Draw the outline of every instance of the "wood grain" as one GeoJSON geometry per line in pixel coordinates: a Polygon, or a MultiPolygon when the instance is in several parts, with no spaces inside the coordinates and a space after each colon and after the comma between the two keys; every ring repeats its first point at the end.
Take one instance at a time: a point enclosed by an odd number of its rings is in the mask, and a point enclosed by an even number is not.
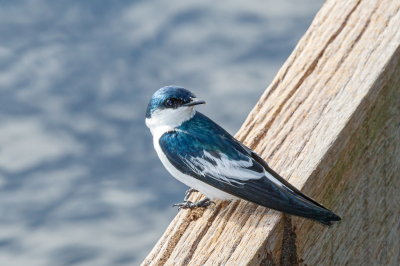
{"type": "MultiPolygon", "coordinates": [[[[326,2],[301,40],[272,83],[266,90],[235,137],[253,149],[268,162],[270,166],[302,191],[342,217],[342,221],[330,227],[303,218],[284,216],[278,212],[243,201],[219,202],[212,208],[180,211],[142,265],[400,265],[400,44],[400,0],[365,1],[339,0],[326,2]]],[[[192,195],[192,200],[200,199],[199,193],[192,195]]]]}

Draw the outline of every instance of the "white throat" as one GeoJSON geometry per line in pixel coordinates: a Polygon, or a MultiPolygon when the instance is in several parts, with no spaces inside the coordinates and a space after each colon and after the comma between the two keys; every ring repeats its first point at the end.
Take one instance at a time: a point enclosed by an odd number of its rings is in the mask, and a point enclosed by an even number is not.
{"type": "Polygon", "coordinates": [[[156,134],[157,135],[173,130],[181,125],[181,124],[190,119],[194,116],[196,112],[193,107],[180,107],[176,109],[167,109],[156,111],[152,114],[151,118],[146,118],[146,124],[155,138],[156,134]]]}

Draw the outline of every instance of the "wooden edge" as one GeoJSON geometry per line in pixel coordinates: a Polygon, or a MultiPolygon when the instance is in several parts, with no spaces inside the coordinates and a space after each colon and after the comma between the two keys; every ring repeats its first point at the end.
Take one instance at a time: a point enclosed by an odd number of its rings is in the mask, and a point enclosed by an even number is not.
{"type": "MultiPolygon", "coordinates": [[[[392,0],[372,1],[340,0],[327,1],[294,51],[263,95],[236,136],[241,141],[252,148],[269,163],[271,167],[308,195],[343,217],[343,221],[329,228],[307,219],[288,216],[283,220],[280,213],[244,201],[220,202],[211,208],[179,212],[157,244],[142,265],[300,265],[326,265],[339,263],[362,262],[364,253],[356,250],[364,247],[365,237],[361,243],[353,234],[361,225],[366,232],[376,232],[365,220],[379,228],[372,218],[374,213],[365,216],[359,210],[360,202],[366,199],[367,192],[375,194],[377,201],[393,195],[374,188],[373,178],[362,189],[358,178],[368,169],[368,175],[373,174],[390,179],[395,171],[400,148],[392,148],[387,157],[393,161],[385,162],[386,168],[378,167],[383,162],[377,161],[375,167],[362,167],[371,157],[365,157],[361,151],[378,149],[386,140],[398,147],[398,138],[390,137],[393,132],[389,124],[383,128],[388,139],[373,135],[373,139],[364,136],[378,123],[369,119],[385,111],[385,105],[391,106],[391,113],[380,119],[386,123],[393,120],[392,127],[400,124],[393,117],[397,117],[396,101],[390,102],[386,94],[397,96],[396,78],[399,74],[400,18],[400,2],[392,0]],[[391,174],[384,174],[376,169],[389,169],[391,174]],[[352,156],[346,150],[352,150],[360,156],[352,156]],[[352,249],[349,245],[353,242],[359,246],[352,249]],[[340,247],[342,242],[347,244],[347,248],[340,247]],[[357,198],[358,192],[365,196],[357,198]],[[343,255],[346,251],[353,256],[343,255]]],[[[385,215],[396,212],[393,205],[387,202],[385,215]]],[[[368,247],[373,248],[388,240],[384,234],[376,244],[368,247]]],[[[388,191],[399,194],[399,185],[395,183],[388,191]]],[[[191,199],[196,200],[202,196],[196,193],[191,199]]],[[[382,209],[372,208],[377,214],[382,209]]],[[[398,229],[398,224],[390,223],[398,229]]],[[[395,232],[388,229],[387,234],[395,232]]]]}

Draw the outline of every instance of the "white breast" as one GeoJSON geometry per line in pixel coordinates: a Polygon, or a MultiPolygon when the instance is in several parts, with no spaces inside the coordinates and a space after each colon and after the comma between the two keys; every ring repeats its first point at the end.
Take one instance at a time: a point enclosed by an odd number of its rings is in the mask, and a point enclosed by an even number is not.
{"type": "Polygon", "coordinates": [[[170,162],[163,152],[159,144],[159,140],[162,135],[167,132],[174,129],[170,127],[164,126],[162,127],[157,127],[152,131],[153,135],[153,140],[155,149],[161,161],[170,174],[183,183],[192,188],[194,188],[201,192],[204,195],[212,200],[217,199],[227,200],[238,199],[234,196],[216,188],[205,183],[195,178],[188,175],[184,174],[174,167],[170,162]]]}

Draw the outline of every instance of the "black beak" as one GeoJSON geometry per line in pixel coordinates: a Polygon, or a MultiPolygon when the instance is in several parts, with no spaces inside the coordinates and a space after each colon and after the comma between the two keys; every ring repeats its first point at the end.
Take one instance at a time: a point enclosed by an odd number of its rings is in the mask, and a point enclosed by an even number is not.
{"type": "Polygon", "coordinates": [[[206,104],[206,102],[202,100],[196,98],[192,98],[190,103],[183,104],[182,106],[191,106],[203,104],[206,104]]]}

